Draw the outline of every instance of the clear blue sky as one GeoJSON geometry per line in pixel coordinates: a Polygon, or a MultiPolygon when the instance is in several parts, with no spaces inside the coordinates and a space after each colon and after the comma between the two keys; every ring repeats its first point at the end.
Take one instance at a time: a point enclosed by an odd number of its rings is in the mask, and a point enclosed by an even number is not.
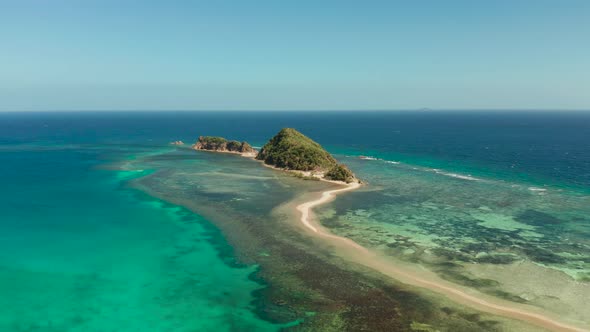
{"type": "Polygon", "coordinates": [[[275,1],[131,1],[89,0],[53,1],[0,0],[0,110],[210,109],[413,109],[426,107],[438,109],[590,109],[590,0],[431,1],[323,1],[319,0],[275,1]]]}

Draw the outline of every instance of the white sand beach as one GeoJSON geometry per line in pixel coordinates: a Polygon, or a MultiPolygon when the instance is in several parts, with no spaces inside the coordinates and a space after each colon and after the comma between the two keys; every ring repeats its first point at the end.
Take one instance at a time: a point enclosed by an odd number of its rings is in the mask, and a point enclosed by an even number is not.
{"type": "Polygon", "coordinates": [[[424,288],[434,291],[447,297],[454,301],[472,308],[493,314],[526,322],[553,331],[574,331],[579,332],[590,331],[581,327],[583,323],[576,326],[563,322],[547,313],[543,312],[538,308],[519,304],[492,297],[471,289],[457,285],[441,279],[433,273],[423,270],[418,271],[406,264],[399,264],[389,257],[385,257],[362,246],[350,239],[332,234],[313,219],[313,208],[331,201],[339,194],[351,191],[361,187],[360,183],[345,184],[343,188],[324,191],[320,193],[319,197],[297,205],[296,209],[300,214],[300,222],[308,232],[326,241],[336,248],[336,254],[342,258],[370,268],[387,276],[407,284],[424,288]]]}

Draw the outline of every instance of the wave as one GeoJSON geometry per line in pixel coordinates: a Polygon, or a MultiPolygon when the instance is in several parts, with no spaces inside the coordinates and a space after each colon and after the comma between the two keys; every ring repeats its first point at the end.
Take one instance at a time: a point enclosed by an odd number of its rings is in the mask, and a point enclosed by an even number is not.
{"type": "Polygon", "coordinates": [[[365,156],[360,156],[359,158],[363,160],[379,160],[381,159],[373,157],[365,156]]]}
{"type": "MultiPolygon", "coordinates": [[[[387,160],[371,156],[360,156],[347,156],[349,157],[353,157],[368,161],[377,161],[389,164],[396,164],[394,165],[402,164],[406,168],[421,172],[428,172],[457,179],[469,181],[491,183],[502,183],[513,188],[519,188],[528,190],[539,195],[544,195],[548,194],[550,190],[554,192],[553,188],[548,189],[543,187],[545,185],[535,186],[530,183],[529,184],[523,183],[514,183],[508,180],[489,178],[482,178],[473,176],[470,174],[465,174],[457,173],[436,168],[430,168],[413,164],[407,164],[397,161],[387,160]]],[[[556,191],[562,191],[560,188],[556,191]]]]}
{"type": "Polygon", "coordinates": [[[545,194],[547,191],[548,190],[544,188],[534,187],[528,187],[528,190],[535,192],[541,195],[545,194]]]}
{"type": "MultiPolygon", "coordinates": [[[[453,177],[454,178],[472,181],[481,181],[484,179],[477,178],[470,175],[461,174],[443,171],[439,169],[434,168],[412,167],[412,169],[425,171],[432,172],[445,176],[453,177]]],[[[360,156],[360,159],[364,160],[373,161],[379,161],[390,164],[401,164],[400,162],[396,161],[387,160],[370,156],[360,156]]]]}
{"type": "Polygon", "coordinates": [[[400,164],[400,162],[396,161],[384,160],[384,159],[368,156],[360,156],[359,158],[363,160],[376,161],[380,161],[391,164],[400,164]]]}
{"type": "Polygon", "coordinates": [[[466,175],[448,172],[442,171],[438,169],[431,169],[430,171],[434,172],[434,173],[442,175],[460,179],[472,181],[481,181],[482,179],[477,178],[470,175],[466,175]]]}

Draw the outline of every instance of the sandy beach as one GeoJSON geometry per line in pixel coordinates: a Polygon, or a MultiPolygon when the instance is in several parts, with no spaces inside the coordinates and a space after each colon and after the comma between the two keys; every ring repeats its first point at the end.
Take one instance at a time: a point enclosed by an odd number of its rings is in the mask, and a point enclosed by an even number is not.
{"type": "Polygon", "coordinates": [[[350,239],[332,234],[313,219],[313,208],[331,201],[339,194],[351,191],[360,188],[362,184],[356,183],[347,184],[342,188],[321,192],[318,198],[297,205],[296,209],[300,214],[300,222],[308,232],[328,242],[337,249],[336,252],[340,257],[350,261],[370,268],[387,276],[407,284],[424,288],[443,295],[461,304],[486,312],[509,318],[520,320],[553,331],[590,331],[581,327],[564,323],[537,308],[510,302],[482,294],[472,289],[464,288],[441,279],[433,273],[423,270],[417,270],[404,264],[397,264],[389,257],[385,257],[362,246],[350,239]]]}
{"type": "MultiPolygon", "coordinates": [[[[351,239],[333,234],[314,219],[313,208],[331,201],[335,199],[337,195],[356,190],[363,185],[359,182],[346,183],[339,181],[332,181],[323,178],[323,174],[310,172],[287,170],[260,162],[263,166],[280,171],[286,171],[306,177],[313,177],[320,181],[333,183],[342,187],[321,192],[318,197],[300,204],[295,207],[300,216],[299,221],[306,231],[321,239],[335,248],[335,254],[346,260],[369,268],[403,283],[427,289],[443,295],[457,303],[485,312],[522,321],[553,331],[572,331],[579,332],[590,331],[581,327],[584,323],[577,323],[581,326],[570,325],[560,321],[551,314],[547,313],[536,307],[523,305],[486,295],[474,290],[454,284],[442,279],[432,272],[402,263],[362,246],[351,239]]],[[[222,151],[222,153],[231,153],[255,160],[255,153],[239,153],[222,151]]]]}
{"type": "MultiPolygon", "coordinates": [[[[364,253],[369,253],[368,249],[365,248],[348,238],[337,236],[323,229],[319,229],[319,225],[314,225],[311,216],[311,209],[316,206],[327,203],[335,198],[337,194],[357,189],[362,185],[358,182],[354,182],[349,184],[344,184],[344,188],[332,190],[322,192],[319,199],[314,200],[300,204],[296,208],[301,214],[300,221],[304,226],[315,233],[319,236],[342,242],[364,253]]],[[[327,182],[333,182],[332,180],[327,182]]]]}

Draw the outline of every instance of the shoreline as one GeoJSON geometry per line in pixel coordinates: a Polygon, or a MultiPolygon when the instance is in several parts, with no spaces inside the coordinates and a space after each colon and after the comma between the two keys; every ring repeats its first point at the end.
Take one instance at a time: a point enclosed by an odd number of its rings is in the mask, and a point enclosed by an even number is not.
{"type": "MultiPolygon", "coordinates": [[[[584,332],[590,331],[577,326],[562,323],[536,311],[541,311],[536,308],[524,308],[520,309],[518,305],[482,294],[475,290],[468,288],[464,288],[455,284],[441,280],[433,275],[428,278],[421,277],[410,268],[395,265],[367,248],[362,246],[351,239],[333,234],[318,223],[313,221],[313,208],[334,200],[338,194],[358,189],[363,185],[359,180],[349,183],[325,179],[307,172],[279,168],[275,166],[266,164],[262,161],[255,158],[257,152],[243,153],[231,151],[192,149],[196,151],[202,151],[233,154],[260,162],[264,166],[271,169],[287,173],[303,175],[314,180],[336,184],[345,187],[321,192],[319,198],[299,204],[294,208],[300,215],[299,221],[307,231],[330,242],[336,247],[341,246],[336,254],[349,261],[369,268],[385,276],[410,285],[426,289],[447,297],[453,301],[471,308],[507,318],[514,319],[553,331],[584,332]]],[[[419,271],[423,274],[432,274],[425,271],[419,271]]]]}
{"type": "MultiPolygon", "coordinates": [[[[369,250],[350,239],[345,237],[341,237],[320,229],[312,224],[310,216],[314,207],[327,203],[335,199],[337,194],[349,191],[355,190],[361,187],[361,183],[356,182],[348,184],[344,184],[345,187],[340,189],[335,189],[322,192],[320,198],[297,205],[295,209],[301,213],[300,222],[307,228],[320,236],[341,241],[365,253],[369,253],[369,250]]],[[[332,183],[334,181],[325,180],[332,183]]]]}
{"type": "Polygon", "coordinates": [[[238,155],[242,157],[248,158],[255,159],[255,158],[257,154],[257,149],[252,152],[243,152],[224,150],[214,150],[202,149],[198,149],[191,147],[185,147],[195,151],[201,151],[215,153],[220,153],[238,155]]]}
{"type": "MultiPolygon", "coordinates": [[[[357,179],[355,177],[355,181],[348,183],[341,181],[329,180],[321,176],[314,175],[312,172],[308,171],[293,170],[281,168],[279,168],[273,165],[266,164],[264,161],[255,159],[255,157],[243,156],[251,159],[257,162],[259,162],[265,167],[269,168],[273,170],[284,172],[289,174],[292,176],[300,177],[301,180],[318,181],[330,183],[345,186],[349,186],[357,184],[359,188],[362,183],[357,179]]],[[[342,191],[346,191],[351,190],[346,188],[343,190],[342,189],[334,190],[337,192],[342,191]]],[[[356,189],[357,187],[353,188],[356,189]]],[[[331,199],[327,200],[330,201],[331,199]]]]}
{"type": "Polygon", "coordinates": [[[420,276],[410,269],[392,264],[375,253],[348,238],[336,235],[325,229],[318,222],[313,220],[313,208],[331,201],[339,194],[361,188],[361,183],[355,182],[346,184],[344,188],[327,190],[320,193],[320,197],[297,205],[295,209],[300,215],[299,221],[307,231],[332,243],[336,246],[346,246],[340,250],[335,250],[340,257],[369,268],[386,276],[407,284],[433,291],[459,303],[478,310],[504,317],[518,320],[553,331],[571,331],[580,332],[589,331],[577,326],[563,323],[539,312],[533,308],[522,308],[518,305],[482,294],[472,289],[460,287],[449,282],[445,282],[434,277],[426,278],[420,276]]]}
{"type": "MultiPolygon", "coordinates": [[[[286,169],[277,167],[273,165],[267,164],[262,160],[255,159],[259,151],[255,150],[252,152],[247,152],[225,151],[217,150],[195,149],[191,147],[192,150],[197,151],[202,151],[216,153],[221,153],[237,155],[254,161],[259,162],[265,167],[275,170],[285,172],[296,176],[298,175],[303,177],[302,180],[321,181],[341,185],[349,186],[357,183],[360,188],[361,183],[360,180],[355,178],[353,182],[347,183],[342,181],[330,180],[323,177],[321,173],[314,173],[310,171],[305,171],[286,169]]],[[[335,190],[338,192],[343,190],[335,190]]],[[[352,190],[350,189],[344,189],[347,190],[352,190]]],[[[352,189],[358,188],[356,187],[352,189]]]]}

